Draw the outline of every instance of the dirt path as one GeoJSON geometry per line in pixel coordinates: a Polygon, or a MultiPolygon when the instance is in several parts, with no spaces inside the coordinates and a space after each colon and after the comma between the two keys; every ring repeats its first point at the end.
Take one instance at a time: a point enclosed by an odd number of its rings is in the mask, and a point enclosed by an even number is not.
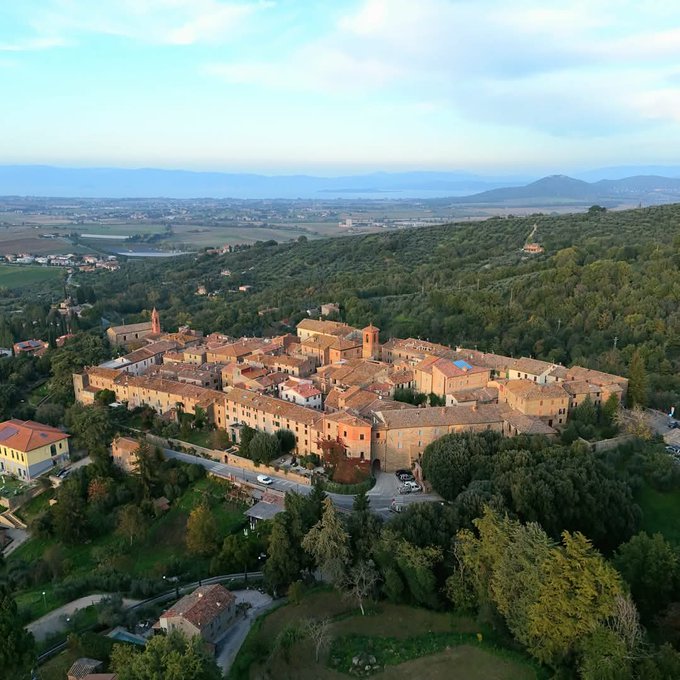
{"type": "MultiPolygon", "coordinates": [[[[107,594],[93,594],[78,599],[64,605],[52,611],[40,618],[27,625],[26,629],[34,635],[37,641],[41,641],[53,634],[66,629],[68,625],[67,618],[73,615],[76,611],[98,603],[102,600],[111,596],[107,594]]],[[[141,601],[137,600],[124,598],[122,603],[125,609],[141,601]]]]}

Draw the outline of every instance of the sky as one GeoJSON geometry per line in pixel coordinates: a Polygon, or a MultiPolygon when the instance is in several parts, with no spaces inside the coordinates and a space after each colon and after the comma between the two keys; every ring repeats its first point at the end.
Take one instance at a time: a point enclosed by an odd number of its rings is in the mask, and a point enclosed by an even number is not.
{"type": "Polygon", "coordinates": [[[680,3],[675,0],[541,0],[134,0],[24,0],[0,4],[0,163],[177,168],[271,173],[310,172],[321,174],[383,170],[465,170],[482,173],[559,172],[613,165],[680,163],[680,3]]]}

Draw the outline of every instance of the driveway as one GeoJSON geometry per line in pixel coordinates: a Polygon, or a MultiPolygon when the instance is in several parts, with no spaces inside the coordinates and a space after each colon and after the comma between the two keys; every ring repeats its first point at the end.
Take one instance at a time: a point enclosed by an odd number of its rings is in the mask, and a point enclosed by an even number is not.
{"type": "Polygon", "coordinates": [[[232,591],[236,597],[237,603],[248,602],[252,605],[245,617],[240,619],[230,627],[222,639],[218,642],[216,660],[226,676],[255,619],[261,614],[273,606],[273,599],[266,593],[261,593],[257,590],[241,590],[239,591],[232,591]]]}
{"type": "MultiPolygon", "coordinates": [[[[79,610],[98,603],[111,595],[107,594],[96,594],[83,597],[66,604],[52,611],[27,625],[26,629],[33,634],[38,642],[43,640],[53,634],[61,632],[67,629],[68,624],[67,618],[72,616],[79,610]]],[[[127,609],[129,607],[140,602],[140,600],[123,598],[123,607],[127,609]]]]}

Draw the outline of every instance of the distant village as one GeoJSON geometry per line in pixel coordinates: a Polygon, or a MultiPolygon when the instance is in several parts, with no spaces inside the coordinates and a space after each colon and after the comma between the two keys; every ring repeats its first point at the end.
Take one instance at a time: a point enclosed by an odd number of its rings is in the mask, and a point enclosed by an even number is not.
{"type": "Polygon", "coordinates": [[[91,405],[100,390],[110,390],[129,409],[148,406],[167,419],[176,419],[179,412],[193,414],[200,410],[216,428],[225,430],[236,444],[245,425],[271,434],[283,428],[294,432],[298,455],[318,454],[324,441],[337,442],[349,458],[389,472],[418,463],[427,444],[448,433],[494,430],[508,436],[523,434],[557,435],[567,422],[571,411],[588,398],[597,406],[612,397],[625,402],[628,379],[578,366],[567,367],[530,358],[515,358],[458,347],[454,348],[413,338],[380,341],[379,329],[372,325],[359,329],[327,319],[305,319],[297,325],[296,333],[267,338],[233,338],[217,333],[206,335],[186,327],[170,334],[162,331],[159,313],[154,309],[151,321],[108,328],[109,342],[126,347],[129,353],[73,375],[76,400],[91,405]],[[418,406],[394,398],[398,391],[434,395],[441,406],[418,406]]]}
{"type": "Polygon", "coordinates": [[[119,264],[115,255],[106,256],[102,256],[90,254],[85,255],[75,254],[61,254],[35,255],[28,253],[17,253],[15,254],[6,254],[2,256],[7,263],[21,265],[32,265],[53,266],[71,268],[73,272],[77,271],[86,272],[93,272],[99,270],[115,271],[119,269],[119,264]]]}

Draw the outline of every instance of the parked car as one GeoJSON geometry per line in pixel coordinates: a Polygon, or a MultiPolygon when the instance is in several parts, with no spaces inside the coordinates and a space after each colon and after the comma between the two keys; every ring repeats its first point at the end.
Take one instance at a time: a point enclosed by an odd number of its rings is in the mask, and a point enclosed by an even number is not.
{"type": "Polygon", "coordinates": [[[665,448],[667,452],[671,453],[676,454],[680,453],[680,448],[679,446],[671,445],[667,445],[665,448]]]}
{"type": "Polygon", "coordinates": [[[414,481],[414,479],[415,479],[413,475],[409,474],[401,474],[399,478],[401,482],[414,481]]]}
{"type": "Polygon", "coordinates": [[[391,512],[399,513],[403,511],[404,506],[401,504],[397,503],[396,499],[393,499],[391,503],[389,508],[391,512]]]}
{"type": "Polygon", "coordinates": [[[680,422],[679,422],[675,420],[669,422],[669,428],[672,429],[676,429],[680,428],[680,422]]]}
{"type": "Polygon", "coordinates": [[[412,490],[410,486],[404,485],[402,485],[399,489],[399,493],[402,494],[406,494],[411,493],[412,490]]]}
{"type": "Polygon", "coordinates": [[[395,471],[395,476],[399,479],[400,479],[402,475],[411,475],[411,474],[410,470],[404,469],[399,469],[395,471]]]}
{"type": "Polygon", "coordinates": [[[406,481],[404,485],[405,486],[409,488],[413,492],[417,492],[422,490],[422,489],[418,483],[414,481],[406,481]]]}
{"type": "Polygon", "coordinates": [[[257,475],[257,481],[262,484],[265,485],[269,485],[273,484],[273,479],[266,475],[257,475]]]}

